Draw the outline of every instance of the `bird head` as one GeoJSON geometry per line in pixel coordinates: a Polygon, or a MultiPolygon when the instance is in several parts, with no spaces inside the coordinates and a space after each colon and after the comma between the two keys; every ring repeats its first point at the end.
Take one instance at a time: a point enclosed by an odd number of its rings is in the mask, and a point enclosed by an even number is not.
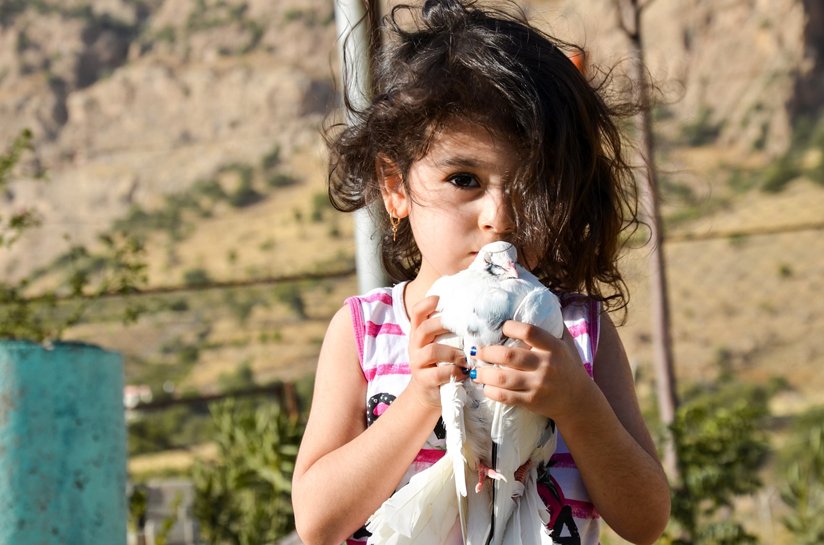
{"type": "Polygon", "coordinates": [[[487,244],[480,249],[475,261],[480,267],[487,271],[490,275],[502,278],[518,278],[519,276],[516,266],[517,252],[515,246],[508,242],[502,241],[499,241],[487,244]]]}

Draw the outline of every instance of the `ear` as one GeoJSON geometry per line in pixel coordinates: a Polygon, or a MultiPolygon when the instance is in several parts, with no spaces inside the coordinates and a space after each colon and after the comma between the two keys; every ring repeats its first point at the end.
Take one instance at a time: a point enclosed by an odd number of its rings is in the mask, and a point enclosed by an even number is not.
{"type": "Polygon", "coordinates": [[[381,193],[384,203],[385,208],[390,216],[401,218],[409,216],[409,197],[403,183],[403,177],[397,165],[386,157],[382,155],[376,159],[376,170],[380,186],[381,193]]]}

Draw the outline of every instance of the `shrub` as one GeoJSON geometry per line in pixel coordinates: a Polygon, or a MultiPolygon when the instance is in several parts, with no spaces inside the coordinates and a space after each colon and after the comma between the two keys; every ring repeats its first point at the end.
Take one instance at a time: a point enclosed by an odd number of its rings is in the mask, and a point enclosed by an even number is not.
{"type": "Polygon", "coordinates": [[[235,192],[232,193],[229,198],[229,203],[236,208],[242,208],[250,206],[263,200],[264,196],[254,189],[251,183],[249,182],[240,185],[235,192]]]}
{"type": "Polygon", "coordinates": [[[293,283],[279,285],[274,289],[274,294],[277,301],[287,306],[296,314],[298,318],[303,319],[307,318],[304,300],[300,289],[298,285],[293,283]]]}
{"type": "Polygon", "coordinates": [[[237,368],[230,371],[221,373],[218,378],[218,384],[221,391],[226,392],[232,392],[252,387],[256,385],[254,374],[250,360],[244,360],[237,368]]]}
{"type": "Polygon", "coordinates": [[[312,198],[312,202],[310,218],[312,222],[320,222],[323,220],[324,212],[331,207],[328,195],[324,192],[314,193],[312,198]]]}
{"type": "Polygon", "coordinates": [[[683,141],[690,146],[699,146],[714,143],[720,134],[722,126],[720,123],[713,123],[711,119],[711,112],[707,107],[702,108],[694,122],[683,125],[681,133],[683,141]]]}
{"type": "Polygon", "coordinates": [[[240,324],[245,325],[255,307],[265,304],[261,300],[251,293],[238,290],[225,291],[224,298],[224,302],[231,312],[234,317],[240,324]]]}
{"type": "Polygon", "coordinates": [[[757,472],[766,460],[768,449],[768,440],[765,428],[770,390],[735,382],[730,375],[723,375],[714,383],[697,386],[685,396],[686,401],[679,408],[672,428],[680,470],[680,481],[672,489],[672,524],[667,533],[665,542],[681,545],[735,545],[756,542],[756,538],[747,532],[741,524],[724,511],[732,506],[735,497],[754,492],[762,485],[757,472]]]}
{"type": "Polygon", "coordinates": [[[764,173],[764,180],[762,186],[762,190],[772,193],[777,193],[783,190],[788,184],[788,183],[801,175],[801,169],[796,159],[790,154],[786,154],[770,164],[766,169],[764,173]]]}
{"type": "Polygon", "coordinates": [[[824,542],[824,519],[821,515],[824,511],[824,407],[817,407],[798,418],[794,424],[789,447],[784,454],[785,481],[781,489],[781,499],[789,509],[789,514],[783,518],[782,523],[792,534],[796,545],[818,545],[824,542]]]}
{"type": "Polygon", "coordinates": [[[264,155],[261,161],[261,166],[265,171],[269,171],[274,169],[280,165],[281,161],[280,153],[280,149],[279,145],[275,145],[271,150],[264,155]]]}
{"type": "Polygon", "coordinates": [[[289,175],[279,172],[275,172],[267,177],[267,182],[268,187],[272,188],[287,187],[294,185],[298,181],[296,179],[289,175]]]}
{"type": "Polygon", "coordinates": [[[295,528],[291,502],[291,482],[302,428],[297,420],[292,418],[276,403],[268,403],[255,408],[247,403],[237,403],[232,399],[213,405],[212,414],[218,448],[218,459],[213,462],[196,461],[193,473],[195,491],[194,514],[200,523],[201,535],[206,544],[215,545],[226,542],[244,545],[272,543],[295,528]]]}
{"type": "Polygon", "coordinates": [[[211,425],[204,408],[202,413],[188,406],[182,405],[175,405],[161,411],[149,413],[149,416],[136,419],[130,422],[128,428],[128,452],[130,456],[186,447],[194,444],[201,443],[209,438],[211,425]]]}
{"type": "Polygon", "coordinates": [[[206,270],[202,268],[188,269],[184,274],[184,285],[191,287],[202,287],[211,283],[212,281],[210,276],[206,270]]]}
{"type": "Polygon", "coordinates": [[[174,312],[185,312],[191,309],[186,298],[181,297],[170,301],[168,304],[168,309],[174,312]]]}

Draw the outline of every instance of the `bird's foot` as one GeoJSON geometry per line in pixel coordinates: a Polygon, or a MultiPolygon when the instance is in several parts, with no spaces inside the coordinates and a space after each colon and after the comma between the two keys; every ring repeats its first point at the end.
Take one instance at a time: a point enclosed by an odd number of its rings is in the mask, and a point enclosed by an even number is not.
{"type": "Polygon", "coordinates": [[[478,482],[475,487],[475,492],[480,493],[483,489],[486,479],[502,480],[506,483],[506,478],[500,473],[493,468],[487,466],[483,462],[479,462],[477,467],[478,475],[478,482]]]}
{"type": "Polygon", "coordinates": [[[531,460],[527,460],[524,464],[517,469],[514,474],[516,480],[522,483],[524,482],[526,477],[527,473],[532,465],[531,460]]]}

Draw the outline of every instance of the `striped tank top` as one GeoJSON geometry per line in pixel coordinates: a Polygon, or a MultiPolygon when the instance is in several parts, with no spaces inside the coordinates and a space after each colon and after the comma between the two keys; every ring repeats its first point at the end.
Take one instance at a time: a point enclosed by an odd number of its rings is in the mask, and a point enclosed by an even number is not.
{"type": "MultiPolygon", "coordinates": [[[[407,348],[410,326],[403,299],[405,282],[392,287],[375,289],[364,295],[351,297],[345,300],[351,315],[361,368],[367,382],[365,419],[367,426],[371,425],[406,387],[410,379],[409,357],[407,348]]],[[[538,492],[550,512],[548,543],[559,545],[595,545],[599,544],[600,518],[590,500],[572,456],[559,431],[556,451],[539,472],[538,492]]],[[[561,297],[564,322],[574,340],[582,361],[590,377],[597,347],[600,307],[597,302],[579,295],[561,297]]],[[[400,481],[399,488],[407,483],[412,476],[435,463],[445,452],[445,431],[440,421],[400,481]]],[[[369,533],[362,528],[346,541],[351,545],[366,543],[369,533]]]]}

